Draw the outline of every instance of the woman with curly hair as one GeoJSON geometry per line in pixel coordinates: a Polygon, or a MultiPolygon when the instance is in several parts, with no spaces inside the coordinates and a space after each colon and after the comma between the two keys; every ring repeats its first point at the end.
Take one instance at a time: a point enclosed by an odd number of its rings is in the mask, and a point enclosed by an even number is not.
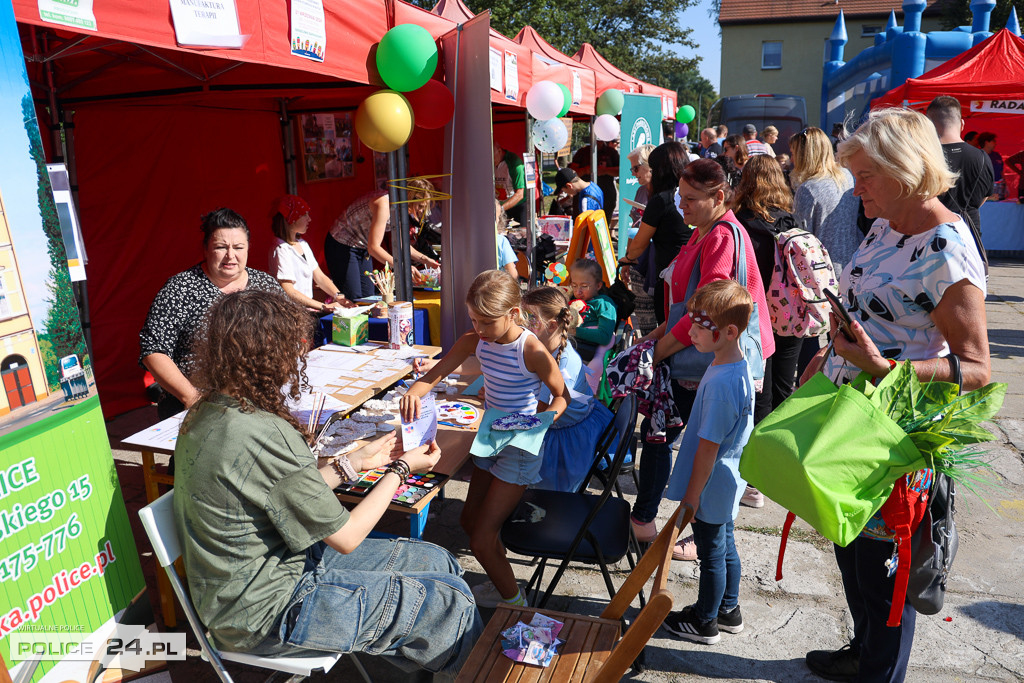
{"type": "Polygon", "coordinates": [[[196,353],[196,381],[201,393],[185,417],[175,451],[178,466],[174,512],[182,537],[182,553],[192,598],[203,622],[221,649],[267,655],[302,649],[333,652],[363,652],[388,657],[407,670],[415,667],[453,677],[479,634],[480,617],[456,559],[440,547],[410,539],[366,538],[409,473],[430,471],[441,452],[436,443],[401,453],[393,433],[319,467],[309,447],[310,436],[290,413],[285,400],[298,398],[305,381],[306,356],[313,323],[302,307],[281,294],[245,291],[223,297],[211,307],[196,353]],[[338,501],[332,489],[356,477],[356,471],[382,466],[388,468],[371,492],[349,513],[338,501]]]}

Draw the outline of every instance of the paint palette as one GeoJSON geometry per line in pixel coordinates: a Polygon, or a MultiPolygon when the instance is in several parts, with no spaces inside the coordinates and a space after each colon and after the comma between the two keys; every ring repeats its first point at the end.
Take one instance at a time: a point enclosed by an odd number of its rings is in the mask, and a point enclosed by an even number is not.
{"type": "Polygon", "coordinates": [[[469,404],[458,402],[444,402],[437,405],[437,412],[439,420],[451,422],[463,426],[468,426],[473,424],[479,419],[480,415],[479,409],[469,404]]]}
{"type": "MultiPolygon", "coordinates": [[[[443,485],[450,475],[430,472],[411,474],[402,485],[400,485],[393,498],[392,503],[403,506],[412,507],[422,498],[443,485]]],[[[384,468],[379,468],[360,473],[360,478],[353,482],[344,484],[338,487],[336,491],[358,496],[365,496],[384,474],[384,468]]]]}

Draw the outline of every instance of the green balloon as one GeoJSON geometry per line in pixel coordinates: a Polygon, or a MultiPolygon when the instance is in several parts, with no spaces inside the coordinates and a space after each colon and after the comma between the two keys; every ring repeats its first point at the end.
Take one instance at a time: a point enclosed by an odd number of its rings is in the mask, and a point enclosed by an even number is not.
{"type": "Polygon", "coordinates": [[[570,91],[568,87],[560,83],[557,83],[563,94],[564,105],[558,115],[559,118],[564,117],[568,112],[572,105],[572,99],[570,91]]]}
{"type": "Polygon", "coordinates": [[[376,56],[376,63],[380,76],[389,88],[401,92],[408,92],[419,89],[430,79],[437,67],[438,53],[434,39],[428,31],[420,26],[412,24],[404,24],[394,27],[385,34],[378,45],[376,56]]]}
{"type": "Polygon", "coordinates": [[[621,90],[615,89],[608,89],[598,99],[596,105],[596,115],[608,114],[613,116],[617,116],[621,113],[624,103],[624,96],[621,90]]]}
{"type": "Polygon", "coordinates": [[[683,105],[677,109],[676,116],[676,120],[681,123],[690,123],[695,117],[695,109],[690,105],[683,105]]]}

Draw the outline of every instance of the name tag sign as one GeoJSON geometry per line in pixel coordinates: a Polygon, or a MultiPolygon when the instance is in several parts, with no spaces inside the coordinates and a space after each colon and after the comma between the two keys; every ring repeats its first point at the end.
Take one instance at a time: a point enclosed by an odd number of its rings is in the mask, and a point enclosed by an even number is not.
{"type": "Polygon", "coordinates": [[[241,49],[248,37],[240,34],[237,10],[234,0],[169,0],[178,45],[183,46],[241,49]]]}
{"type": "Polygon", "coordinates": [[[1012,114],[1024,114],[1024,100],[972,100],[970,104],[970,111],[973,113],[989,113],[1012,114]]]}

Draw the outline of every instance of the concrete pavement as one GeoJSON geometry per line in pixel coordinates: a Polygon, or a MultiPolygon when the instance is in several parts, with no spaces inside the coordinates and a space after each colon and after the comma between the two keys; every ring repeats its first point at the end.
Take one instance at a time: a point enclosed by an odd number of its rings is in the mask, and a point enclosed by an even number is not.
{"type": "MultiPolygon", "coordinates": [[[[986,445],[997,480],[986,496],[987,504],[961,490],[956,513],[961,545],[948,586],[945,609],[936,616],[919,616],[908,681],[1024,681],[1024,592],[1020,567],[1024,530],[1024,316],[1024,261],[997,261],[992,264],[987,311],[994,380],[1010,384],[1006,402],[994,425],[1001,439],[986,445]]],[[[780,530],[786,511],[770,501],[760,510],[741,508],[735,537],[744,568],[740,600],[745,623],[742,634],[723,634],[720,643],[709,647],[682,641],[660,630],[648,645],[648,671],[626,679],[638,681],[819,681],[804,667],[803,656],[810,649],[837,648],[847,642],[851,626],[830,544],[805,526],[789,540],[781,583],[774,580],[780,530]]],[[[424,537],[453,551],[460,559],[471,585],[486,579],[471,554],[457,520],[468,488],[464,481],[454,481],[446,488],[448,498],[435,503],[424,537]]],[[[597,615],[609,599],[599,572],[573,568],[562,580],[551,608],[597,615]]],[[[114,452],[132,520],[143,501],[137,455],[123,451],[114,452]]],[[[699,563],[674,562],[670,584],[678,608],[695,601],[699,563]]],[[[215,681],[211,669],[193,649],[188,661],[169,666],[173,681],[215,681]]],[[[143,412],[109,424],[113,443],[153,420],[143,412]]],[[[408,681],[409,677],[380,660],[361,657],[376,681],[408,681]]],[[[345,659],[330,673],[315,680],[358,681],[354,667],[345,659]]],[[[147,542],[136,523],[136,537],[151,587],[154,566],[147,542]]],[[[262,673],[229,664],[228,669],[239,683],[264,679],[262,673]]],[[[407,534],[407,520],[386,517],[384,531],[407,534]]],[[[518,576],[525,581],[532,569],[523,558],[511,557],[518,576]]],[[[663,523],[673,510],[670,502],[663,502],[659,523],[663,523]]],[[[626,475],[620,480],[631,499],[632,481],[626,475]]],[[[620,584],[628,570],[623,562],[614,583],[620,584]]]]}

